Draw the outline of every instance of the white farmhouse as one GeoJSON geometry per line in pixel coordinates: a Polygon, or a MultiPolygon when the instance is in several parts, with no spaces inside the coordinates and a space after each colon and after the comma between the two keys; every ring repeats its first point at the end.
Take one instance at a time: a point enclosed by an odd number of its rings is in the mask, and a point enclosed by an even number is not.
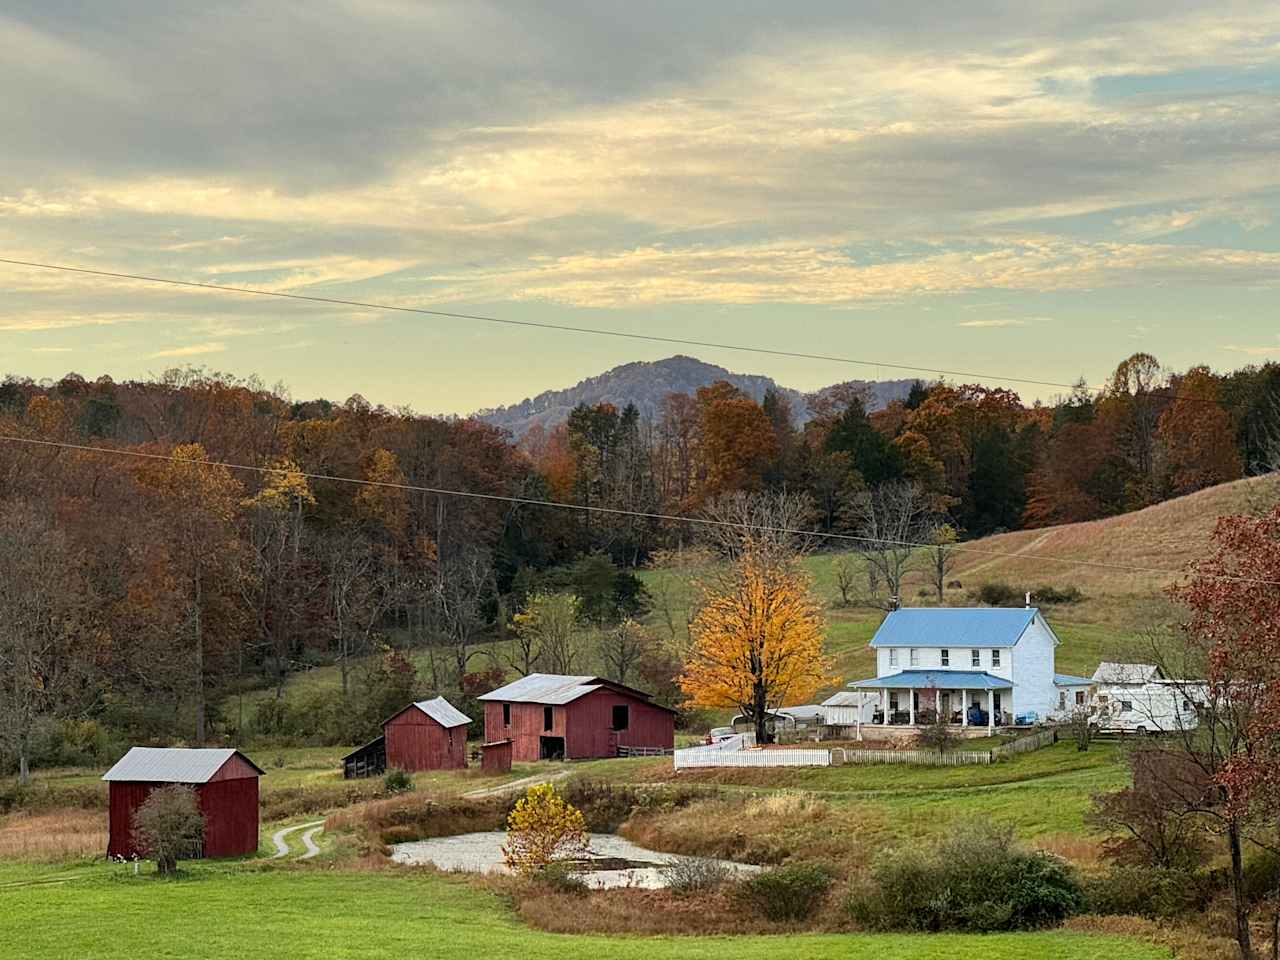
{"type": "Polygon", "coordinates": [[[1036,607],[1019,608],[902,608],[889,613],[869,644],[877,656],[877,677],[848,684],[851,690],[874,693],[879,702],[871,723],[892,726],[915,726],[933,722],[938,712],[955,726],[985,728],[989,732],[998,726],[1030,724],[1065,715],[1088,704],[1092,679],[1055,673],[1055,653],[1060,641],[1036,607]]]}

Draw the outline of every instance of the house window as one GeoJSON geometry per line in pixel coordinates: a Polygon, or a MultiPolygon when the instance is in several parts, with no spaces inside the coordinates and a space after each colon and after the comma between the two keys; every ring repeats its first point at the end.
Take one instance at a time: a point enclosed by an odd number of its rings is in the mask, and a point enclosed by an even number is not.
{"type": "Polygon", "coordinates": [[[891,712],[897,712],[899,707],[899,695],[895,692],[891,692],[889,696],[889,707],[891,712]]]}
{"type": "Polygon", "coordinates": [[[1067,694],[1063,691],[1059,691],[1059,703],[1058,710],[1065,710],[1067,706],[1067,694]]]}
{"type": "Polygon", "coordinates": [[[941,666],[948,667],[950,663],[949,650],[947,649],[940,650],[941,666]]]}
{"type": "Polygon", "coordinates": [[[909,651],[909,662],[910,666],[919,666],[919,657],[918,650],[912,647],[909,651]]]}
{"type": "Polygon", "coordinates": [[[1132,710],[1132,702],[1121,700],[1120,703],[1120,707],[1122,712],[1127,712],[1132,710]]]}
{"type": "Polygon", "coordinates": [[[888,662],[889,666],[894,667],[898,665],[898,661],[897,650],[890,647],[888,655],[888,662]]]}
{"type": "Polygon", "coordinates": [[[1184,699],[1182,703],[1182,708],[1183,712],[1188,712],[1192,711],[1192,704],[1188,699],[1184,699]]]}
{"type": "Polygon", "coordinates": [[[993,649],[991,652],[991,667],[999,667],[1001,664],[1001,655],[999,650],[993,649]]]}
{"type": "Polygon", "coordinates": [[[614,705],[612,708],[612,730],[617,731],[627,730],[629,724],[629,705],[614,705]]]}
{"type": "Polygon", "coordinates": [[[503,726],[510,726],[511,722],[511,705],[508,703],[503,703],[502,706],[503,726]]]}
{"type": "Polygon", "coordinates": [[[1086,693],[1083,691],[1076,691],[1075,696],[1075,702],[1077,706],[1083,706],[1086,701],[1086,693]]]}
{"type": "Polygon", "coordinates": [[[971,651],[971,666],[976,668],[981,666],[980,651],[975,649],[971,651]]]}
{"type": "Polygon", "coordinates": [[[554,709],[552,706],[544,706],[544,731],[550,731],[553,729],[554,709]]]}

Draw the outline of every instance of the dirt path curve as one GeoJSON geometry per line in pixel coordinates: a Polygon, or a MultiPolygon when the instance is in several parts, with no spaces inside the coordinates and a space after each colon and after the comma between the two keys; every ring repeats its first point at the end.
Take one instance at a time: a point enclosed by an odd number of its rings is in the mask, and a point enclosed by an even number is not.
{"type": "Polygon", "coordinates": [[[568,777],[571,771],[566,770],[553,774],[537,774],[495,786],[477,789],[462,794],[462,799],[475,800],[501,796],[526,789],[533,786],[557,781],[568,777]]]}
{"type": "Polygon", "coordinates": [[[300,860],[307,860],[312,858],[320,853],[320,847],[314,842],[314,837],[323,831],[323,822],[318,826],[314,826],[302,834],[301,839],[307,851],[296,859],[300,860]]]}
{"type": "MultiPolygon", "coordinates": [[[[278,859],[289,855],[290,849],[287,837],[291,833],[308,828],[323,827],[324,821],[320,820],[288,827],[282,829],[273,834],[272,841],[276,851],[269,859],[278,859]]],[[[308,847],[308,854],[303,856],[314,856],[311,850],[318,852],[313,843],[308,844],[305,834],[303,840],[308,847]]]]}

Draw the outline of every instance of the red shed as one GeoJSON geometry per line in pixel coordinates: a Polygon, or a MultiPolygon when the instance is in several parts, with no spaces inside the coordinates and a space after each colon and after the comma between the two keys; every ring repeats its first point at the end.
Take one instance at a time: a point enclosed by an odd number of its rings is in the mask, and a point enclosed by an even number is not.
{"type": "Polygon", "coordinates": [[[467,764],[466,751],[466,725],[472,721],[441,696],[434,699],[411,704],[383,723],[386,763],[390,767],[410,771],[465,768],[467,764]]]}
{"type": "Polygon", "coordinates": [[[182,784],[194,788],[205,820],[203,856],[212,858],[241,856],[256,852],[259,845],[259,778],[265,772],[243,754],[233,749],[198,749],[134,747],[102,777],[109,783],[109,856],[128,857],[138,854],[132,840],[132,817],[154,789],[171,784],[182,784]]]}
{"type": "Polygon", "coordinates": [[[628,747],[670,750],[674,744],[674,711],[651,701],[651,695],[599,677],[532,674],[478,698],[485,703],[485,739],[489,742],[511,739],[513,759],[519,763],[544,759],[580,759],[618,756],[618,747],[628,747]]]}

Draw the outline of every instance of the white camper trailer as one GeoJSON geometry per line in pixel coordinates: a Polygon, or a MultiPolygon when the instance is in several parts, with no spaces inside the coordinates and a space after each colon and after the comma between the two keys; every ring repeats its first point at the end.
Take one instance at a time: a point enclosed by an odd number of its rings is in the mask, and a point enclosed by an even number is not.
{"type": "Polygon", "coordinates": [[[1204,686],[1198,681],[1170,680],[1155,665],[1102,662],[1092,677],[1097,686],[1092,709],[1101,732],[1146,734],[1192,729],[1199,723],[1195,705],[1204,686]]]}

